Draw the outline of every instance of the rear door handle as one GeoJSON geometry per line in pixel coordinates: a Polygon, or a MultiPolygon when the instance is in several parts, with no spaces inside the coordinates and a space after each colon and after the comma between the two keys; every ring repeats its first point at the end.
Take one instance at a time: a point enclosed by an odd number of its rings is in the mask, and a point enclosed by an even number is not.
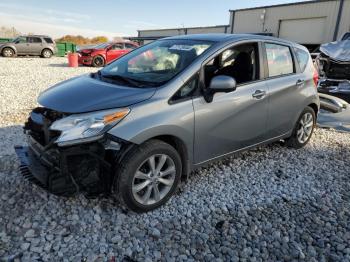
{"type": "Polygon", "coordinates": [[[256,90],[252,95],[253,98],[257,99],[261,99],[266,96],[266,91],[260,90],[256,90]]]}
{"type": "Polygon", "coordinates": [[[304,86],[305,82],[304,80],[298,79],[300,80],[297,80],[296,85],[297,87],[301,87],[304,86]]]}

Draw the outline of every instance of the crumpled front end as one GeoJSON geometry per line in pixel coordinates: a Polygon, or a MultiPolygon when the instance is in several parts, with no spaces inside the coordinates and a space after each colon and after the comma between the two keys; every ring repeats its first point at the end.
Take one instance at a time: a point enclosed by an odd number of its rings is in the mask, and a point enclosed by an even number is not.
{"type": "Polygon", "coordinates": [[[50,125],[55,121],[64,117],[64,114],[45,108],[37,108],[32,111],[28,120],[25,125],[24,130],[28,139],[28,146],[24,147],[19,146],[15,147],[16,152],[20,161],[20,170],[23,176],[34,183],[54,194],[68,196],[80,192],[93,196],[109,192],[111,188],[112,178],[110,159],[120,148],[118,143],[114,142],[113,147],[109,138],[103,138],[93,142],[70,146],[60,147],[54,142],[61,132],[49,130],[50,125]]]}
{"type": "Polygon", "coordinates": [[[315,62],[317,68],[320,76],[318,91],[325,94],[332,95],[345,100],[345,101],[350,102],[350,40],[345,40],[347,41],[342,41],[329,43],[325,44],[320,47],[320,53],[315,62]]]}

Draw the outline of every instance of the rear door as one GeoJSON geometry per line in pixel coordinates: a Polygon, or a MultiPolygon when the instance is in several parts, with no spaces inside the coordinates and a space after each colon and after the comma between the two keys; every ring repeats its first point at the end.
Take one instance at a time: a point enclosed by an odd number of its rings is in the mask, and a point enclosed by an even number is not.
{"type": "Polygon", "coordinates": [[[269,138],[272,138],[284,135],[292,130],[303,107],[305,97],[303,93],[305,90],[305,80],[295,62],[296,59],[291,47],[280,43],[267,42],[264,44],[265,56],[266,80],[269,90],[269,94],[268,98],[269,104],[267,128],[269,138]]]}
{"type": "Polygon", "coordinates": [[[41,54],[43,47],[42,39],[39,37],[27,37],[27,44],[28,42],[27,49],[27,53],[33,55],[41,55],[41,54]]]}
{"type": "Polygon", "coordinates": [[[114,60],[118,58],[124,54],[124,44],[122,43],[115,43],[108,48],[106,56],[107,60],[106,62],[109,63],[114,60]]]}

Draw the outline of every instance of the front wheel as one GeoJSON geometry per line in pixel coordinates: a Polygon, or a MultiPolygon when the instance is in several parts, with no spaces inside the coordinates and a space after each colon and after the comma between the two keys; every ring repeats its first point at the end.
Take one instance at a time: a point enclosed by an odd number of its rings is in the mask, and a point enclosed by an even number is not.
{"type": "Polygon", "coordinates": [[[5,57],[13,57],[14,55],[14,50],[11,48],[4,48],[2,51],[2,55],[5,57]]]}
{"type": "Polygon", "coordinates": [[[287,146],[299,149],[303,147],[308,143],[312,136],[316,122],[316,115],[314,110],[310,107],[306,107],[300,116],[296,124],[291,137],[289,137],[286,141],[287,146]]]}
{"type": "Polygon", "coordinates": [[[121,202],[127,208],[136,212],[145,212],[150,211],[159,207],[169,200],[176,190],[180,180],[182,167],[181,159],[178,153],[173,147],[166,143],[158,140],[151,140],[131,150],[130,150],[122,160],[118,169],[114,187],[114,191],[116,191],[121,202]]]}
{"type": "Polygon", "coordinates": [[[105,61],[103,57],[99,55],[97,56],[95,56],[92,61],[92,65],[95,67],[103,67],[105,65],[105,61]]]}

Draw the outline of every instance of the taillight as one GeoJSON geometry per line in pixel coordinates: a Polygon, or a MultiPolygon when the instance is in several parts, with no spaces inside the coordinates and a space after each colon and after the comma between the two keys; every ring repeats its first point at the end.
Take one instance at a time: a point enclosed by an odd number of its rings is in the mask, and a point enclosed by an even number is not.
{"type": "Polygon", "coordinates": [[[313,79],[315,87],[317,88],[319,79],[319,75],[317,70],[315,69],[317,68],[314,68],[313,79]]]}

